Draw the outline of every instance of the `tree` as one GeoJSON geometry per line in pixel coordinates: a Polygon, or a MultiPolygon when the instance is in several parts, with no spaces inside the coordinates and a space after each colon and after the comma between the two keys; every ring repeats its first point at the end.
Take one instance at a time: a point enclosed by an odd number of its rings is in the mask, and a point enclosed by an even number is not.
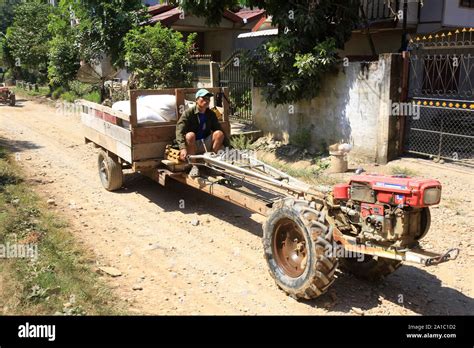
{"type": "Polygon", "coordinates": [[[7,60],[14,65],[16,77],[19,77],[36,82],[45,82],[47,74],[49,42],[51,36],[47,29],[48,27],[48,18],[54,8],[50,5],[38,0],[31,1],[22,3],[16,6],[12,25],[6,30],[6,38],[3,47],[7,54],[7,60]]]}
{"type": "Polygon", "coordinates": [[[138,82],[138,88],[145,88],[182,87],[190,86],[192,74],[186,71],[186,67],[191,63],[190,53],[192,48],[192,44],[195,39],[196,35],[192,33],[184,42],[182,34],[171,29],[165,28],[158,24],[154,26],[149,26],[132,30],[127,35],[125,39],[125,58],[127,62],[128,70],[133,72],[138,82]]]}
{"type": "MultiPolygon", "coordinates": [[[[48,76],[50,80],[50,86],[54,89],[58,87],[68,88],[69,83],[77,77],[81,61],[85,63],[84,70],[79,74],[82,78],[103,62],[112,63],[109,70],[114,71],[118,68],[123,67],[124,51],[124,38],[127,32],[136,27],[147,18],[146,10],[140,0],[115,0],[111,1],[101,0],[59,0],[58,9],[50,18],[49,31],[53,37],[50,44],[48,76]]],[[[92,79],[89,75],[87,82],[100,84],[102,95],[104,92],[104,82],[110,75],[94,75],[92,79]]]]}
{"type": "Polygon", "coordinates": [[[337,50],[343,48],[345,43],[350,37],[352,30],[359,21],[359,12],[360,0],[300,0],[290,1],[268,0],[248,0],[244,1],[226,0],[211,1],[207,0],[180,0],[173,3],[180,3],[185,12],[191,13],[197,16],[204,16],[208,25],[214,25],[220,22],[224,10],[234,8],[243,5],[265,9],[267,14],[272,16],[272,23],[279,28],[278,36],[273,38],[253,52],[249,53],[243,61],[248,73],[252,75],[256,83],[262,86],[264,95],[268,103],[281,104],[295,102],[302,99],[310,99],[317,95],[320,88],[323,77],[338,61],[337,50]]]}
{"type": "Polygon", "coordinates": [[[148,16],[146,8],[140,0],[84,0],[80,1],[74,0],[61,0],[60,5],[62,12],[70,16],[70,20],[74,25],[77,43],[80,48],[80,52],[81,58],[87,62],[97,62],[105,57],[109,55],[114,66],[123,66],[124,60],[124,37],[131,30],[137,27],[146,20],[148,16]]]}
{"type": "Polygon", "coordinates": [[[0,0],[0,33],[6,33],[6,29],[12,24],[14,16],[14,10],[17,4],[18,4],[22,1],[20,0],[0,0]]]}
{"type": "Polygon", "coordinates": [[[77,72],[80,67],[79,51],[74,42],[70,40],[67,36],[61,36],[57,35],[51,40],[49,54],[48,76],[50,85],[53,90],[61,86],[66,87],[69,83],[75,79],[77,72]]]}
{"type": "Polygon", "coordinates": [[[60,1],[58,5],[57,11],[50,15],[48,29],[52,37],[50,44],[48,57],[49,57],[48,72],[49,84],[52,91],[60,87],[67,88],[68,84],[75,79],[80,65],[80,53],[76,30],[75,29],[71,9],[67,1],[60,1]]]}

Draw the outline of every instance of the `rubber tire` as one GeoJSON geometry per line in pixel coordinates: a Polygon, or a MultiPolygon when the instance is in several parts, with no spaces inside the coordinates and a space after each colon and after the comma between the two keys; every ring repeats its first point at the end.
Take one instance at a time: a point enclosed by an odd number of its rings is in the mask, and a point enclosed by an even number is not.
{"type": "Polygon", "coordinates": [[[123,173],[121,164],[118,161],[116,157],[112,157],[108,155],[104,150],[100,150],[98,154],[98,166],[99,176],[101,180],[103,186],[106,190],[110,191],[114,191],[122,187],[123,183],[123,173]],[[107,179],[101,172],[101,165],[104,160],[105,168],[107,179]]]}
{"type": "Polygon", "coordinates": [[[10,96],[10,100],[9,105],[13,107],[15,106],[16,102],[16,97],[14,94],[10,96]]]}
{"type": "Polygon", "coordinates": [[[332,247],[332,230],[324,223],[316,221],[311,222],[302,220],[302,209],[309,206],[307,202],[288,199],[282,206],[272,210],[263,226],[263,239],[264,255],[271,275],[274,279],[277,285],[290,296],[297,299],[310,299],[318,297],[325,292],[331,285],[335,279],[334,273],[338,266],[338,260],[333,256],[332,247]],[[289,277],[277,264],[273,254],[272,244],[274,229],[277,222],[287,218],[291,219],[298,225],[305,237],[308,253],[308,259],[304,272],[297,278],[289,277]],[[313,231],[321,231],[320,235],[313,231]]]}
{"type": "Polygon", "coordinates": [[[402,265],[402,261],[367,255],[364,255],[365,261],[360,263],[356,258],[339,258],[341,270],[348,272],[352,274],[357,278],[366,280],[371,281],[379,281],[394,272],[402,265]]]}
{"type": "Polygon", "coordinates": [[[431,222],[431,215],[429,207],[424,207],[426,208],[422,208],[422,210],[421,215],[422,213],[422,218],[421,225],[422,223],[421,229],[424,231],[419,236],[414,239],[417,241],[418,241],[425,237],[428,232],[430,228],[431,222]]]}

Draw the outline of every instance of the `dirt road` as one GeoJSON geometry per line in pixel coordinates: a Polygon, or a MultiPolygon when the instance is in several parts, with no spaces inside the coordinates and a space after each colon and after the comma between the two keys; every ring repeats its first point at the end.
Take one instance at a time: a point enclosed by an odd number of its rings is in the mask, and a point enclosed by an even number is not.
{"type": "MultiPolygon", "coordinates": [[[[112,266],[122,271],[122,276],[114,278],[106,276],[108,282],[132,313],[155,314],[299,314],[307,315],[382,314],[474,314],[473,249],[473,175],[450,170],[439,165],[435,167],[427,165],[427,161],[394,163],[411,168],[420,174],[440,179],[444,185],[444,200],[441,206],[432,210],[433,219],[432,230],[422,244],[439,251],[454,247],[461,247],[461,254],[457,260],[432,268],[404,266],[381,283],[376,285],[358,280],[341,272],[329,293],[313,301],[295,301],[278,289],[268,273],[260,241],[263,218],[240,208],[177,184],[164,188],[146,178],[133,174],[127,176],[125,189],[115,193],[106,192],[101,186],[96,167],[96,154],[94,149],[84,144],[78,115],[60,113],[52,107],[20,99],[16,108],[0,106],[0,136],[13,146],[17,159],[26,172],[31,183],[45,199],[53,199],[56,205],[51,207],[70,221],[71,231],[84,246],[95,253],[97,266],[112,266]]],[[[375,167],[376,171],[386,171],[387,167],[375,167]]]]}

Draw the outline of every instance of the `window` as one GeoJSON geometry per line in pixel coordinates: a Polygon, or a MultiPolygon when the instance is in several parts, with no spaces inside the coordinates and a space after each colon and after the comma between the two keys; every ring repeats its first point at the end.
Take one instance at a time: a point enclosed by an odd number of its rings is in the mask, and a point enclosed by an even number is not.
{"type": "Polygon", "coordinates": [[[474,0],[460,0],[460,6],[463,7],[474,8],[474,0]]]}

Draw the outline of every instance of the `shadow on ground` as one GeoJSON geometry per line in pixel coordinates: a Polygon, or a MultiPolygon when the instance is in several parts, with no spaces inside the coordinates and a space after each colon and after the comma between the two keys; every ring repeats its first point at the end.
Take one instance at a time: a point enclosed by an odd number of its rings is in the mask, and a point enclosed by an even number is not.
{"type": "Polygon", "coordinates": [[[0,103],[0,108],[4,107],[7,108],[20,108],[24,107],[23,103],[28,100],[24,99],[16,99],[15,106],[11,106],[8,104],[0,103]]]}
{"type": "Polygon", "coordinates": [[[24,141],[8,139],[4,138],[0,136],[0,148],[3,148],[8,150],[9,152],[14,153],[22,152],[26,150],[38,149],[42,147],[37,144],[29,141],[24,141]]]}
{"type": "MultiPolygon", "coordinates": [[[[406,308],[420,315],[471,315],[474,311],[474,299],[453,288],[443,286],[439,278],[423,269],[409,265],[403,265],[398,270],[381,281],[374,283],[358,279],[348,273],[338,272],[338,277],[330,289],[328,293],[312,301],[304,301],[308,306],[317,307],[326,307],[330,311],[337,311],[349,313],[353,307],[368,311],[381,305],[383,301],[388,301],[401,308],[406,308]]],[[[396,310],[383,314],[401,314],[396,310]]]]}
{"type": "Polygon", "coordinates": [[[262,225],[250,218],[252,213],[246,209],[240,207],[223,200],[169,179],[165,188],[148,178],[139,174],[127,174],[125,181],[124,188],[116,192],[120,194],[134,193],[138,193],[149,199],[149,201],[154,203],[161,207],[164,211],[179,211],[186,215],[198,214],[196,215],[209,214],[218,219],[248,231],[258,237],[262,237],[262,225]]]}
{"type": "MultiPolygon", "coordinates": [[[[337,279],[327,293],[314,300],[301,302],[311,307],[326,308],[330,311],[350,313],[353,307],[368,311],[381,305],[383,301],[388,301],[402,308],[406,308],[418,314],[425,315],[466,315],[474,313],[474,299],[465,295],[456,289],[443,286],[439,279],[424,269],[408,265],[404,265],[394,273],[378,283],[373,283],[357,279],[350,274],[342,272],[337,272],[337,279]]],[[[136,174],[128,174],[126,178],[125,187],[118,194],[139,193],[166,211],[180,211],[184,214],[208,214],[262,238],[262,225],[250,218],[252,214],[250,211],[186,186],[180,183],[172,181],[164,187],[146,177],[136,174]],[[179,206],[184,202],[184,208],[179,206]]],[[[391,306],[390,311],[383,314],[400,314],[391,306]]]]}

